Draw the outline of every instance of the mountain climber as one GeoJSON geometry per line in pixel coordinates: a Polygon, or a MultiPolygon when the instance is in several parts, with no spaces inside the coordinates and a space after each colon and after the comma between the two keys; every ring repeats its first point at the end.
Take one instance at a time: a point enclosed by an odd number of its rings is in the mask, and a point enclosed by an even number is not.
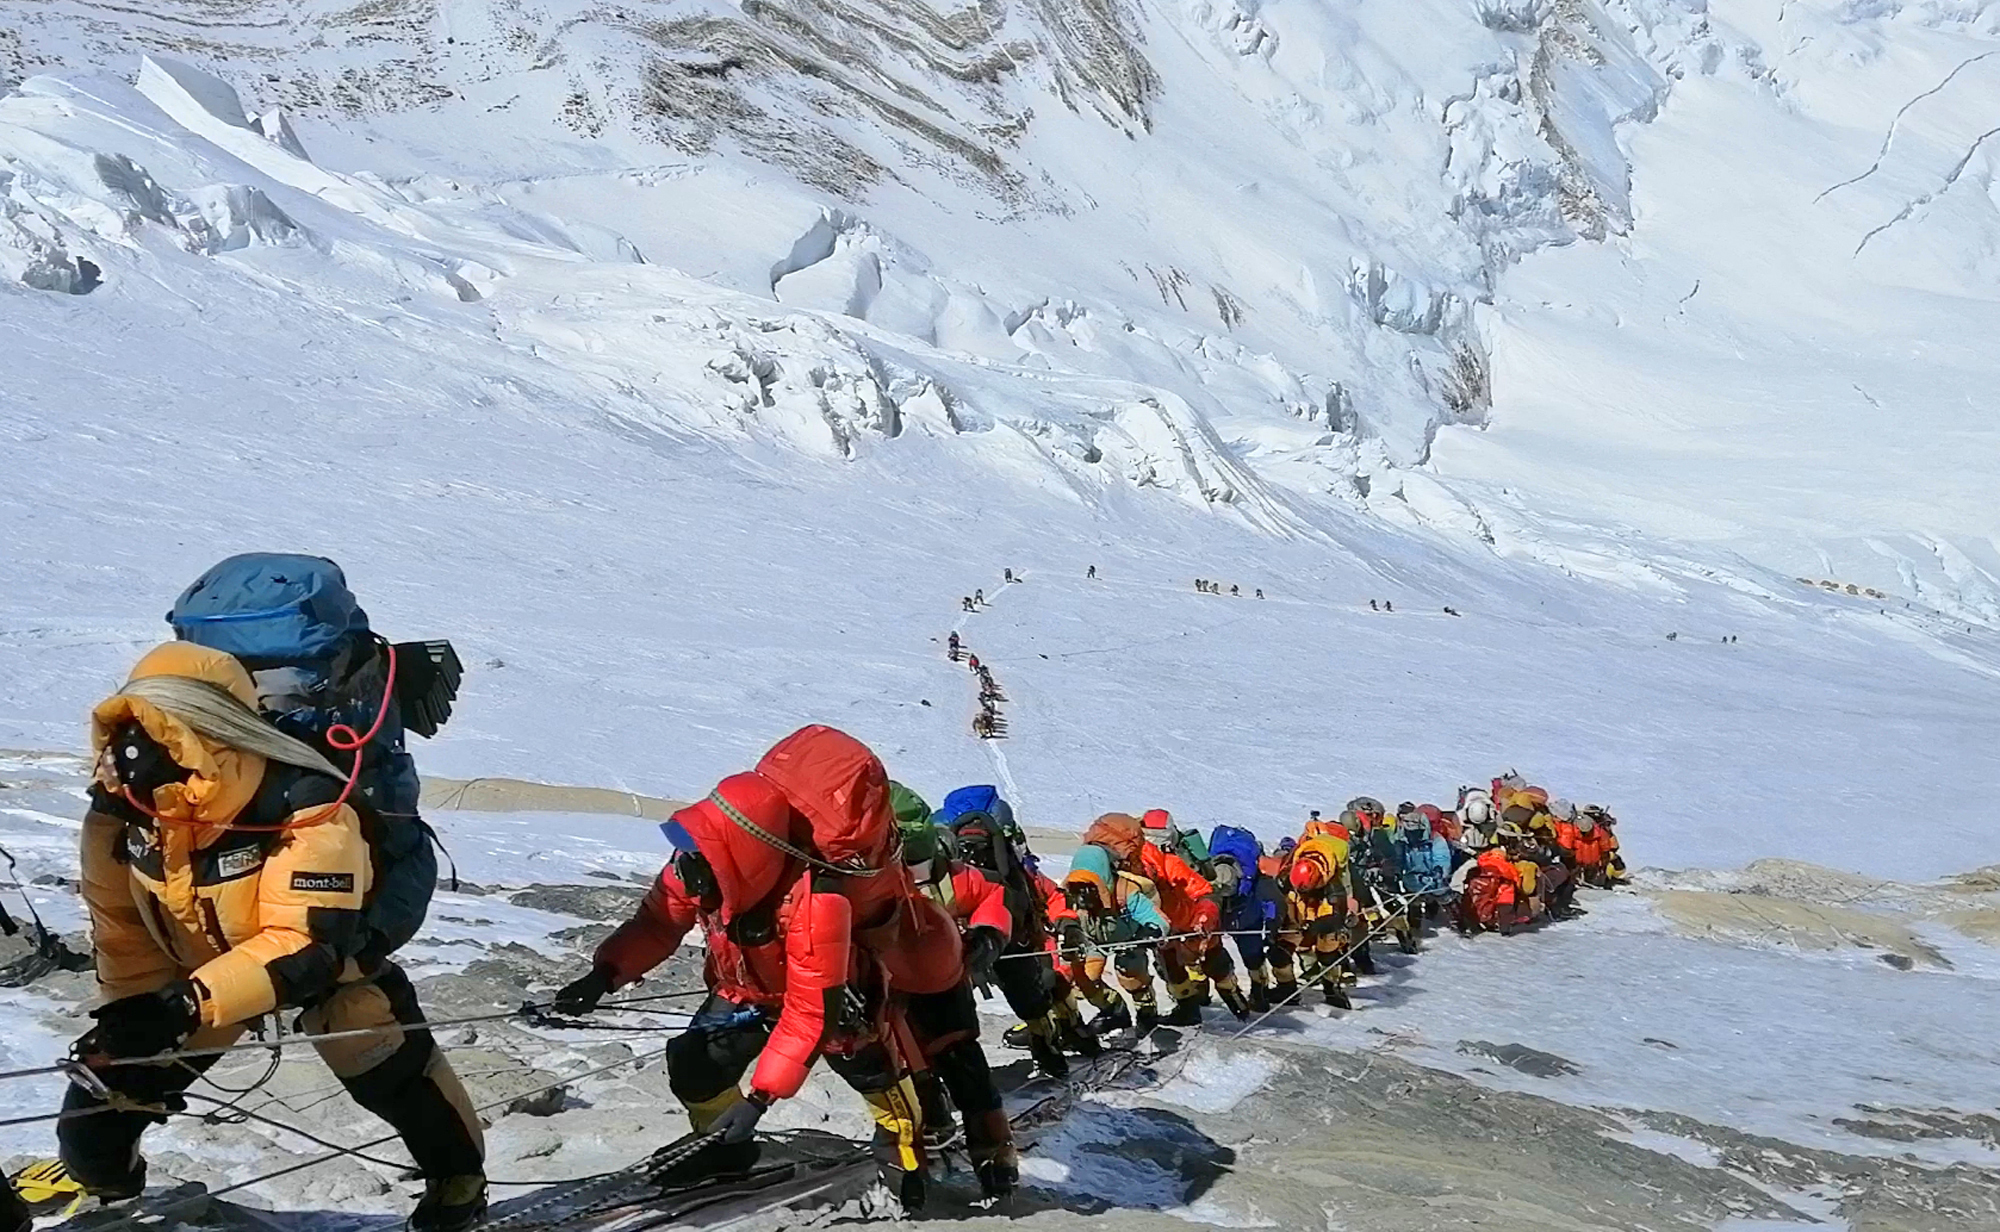
{"type": "Polygon", "coordinates": [[[1457,841],[1461,850],[1471,857],[1491,845],[1496,818],[1492,795],[1487,789],[1461,786],[1456,812],[1461,831],[1457,841]]]}
{"type": "Polygon", "coordinates": [[[973,596],[973,602],[975,606],[984,606],[986,602],[983,593],[983,589],[976,589],[973,596]]]}
{"type": "Polygon", "coordinates": [[[1299,956],[1310,956],[1314,965],[1308,974],[1319,983],[1326,1003],[1339,1009],[1351,1009],[1341,973],[1351,919],[1360,915],[1360,902],[1350,894],[1349,843],[1329,832],[1303,838],[1292,851],[1280,877],[1277,915],[1267,950],[1272,979],[1270,998],[1274,1008],[1290,1003],[1300,992],[1299,956]]]}
{"type": "Polygon", "coordinates": [[[669,1085],[687,1108],[693,1130],[706,1144],[666,1174],[683,1183],[745,1171],[757,1160],[756,1123],[773,1102],[796,1094],[820,1056],[864,1098],[876,1123],[873,1147],[882,1178],[907,1212],[921,1209],[926,1198],[922,1104],[913,1074],[927,1065],[935,1071],[968,1124],[968,1145],[984,1190],[995,1195],[1011,1190],[1019,1173],[1010,1131],[977,1037],[978,1022],[955,924],[919,891],[895,851],[897,841],[886,773],[871,751],[842,732],[814,725],[779,741],[751,771],[726,777],[706,799],[674,814],[661,828],[677,851],[633,916],[599,946],[590,972],[558,993],[557,1009],[580,1014],[666,960],[697,924],[704,930],[709,996],[668,1048],[669,1085]],[[737,1083],[755,1063],[747,1096],[737,1083]]]}
{"type": "Polygon", "coordinates": [[[1013,571],[1010,567],[1003,569],[1003,578],[1006,583],[1011,584],[1015,581],[1015,576],[1013,571]]]}
{"type": "Polygon", "coordinates": [[[1593,857],[1591,883],[1609,888],[1624,884],[1629,878],[1615,832],[1616,818],[1601,805],[1586,805],[1580,811],[1578,824],[1581,830],[1585,821],[1590,822],[1590,831],[1595,837],[1591,844],[1591,853],[1593,857]]]}
{"type": "Polygon", "coordinates": [[[1266,959],[1267,935],[1277,917],[1279,901],[1275,880],[1263,871],[1264,854],[1258,840],[1246,829],[1220,824],[1212,831],[1207,846],[1211,855],[1212,879],[1220,912],[1220,929],[1233,939],[1248,980],[1248,1010],[1260,1013],[1269,1009],[1270,971],[1266,959]]]}
{"type": "Polygon", "coordinates": [[[1097,577],[1097,567],[1093,564],[1087,567],[1086,578],[1094,581],[1097,577]]]}
{"type": "Polygon", "coordinates": [[[210,1049],[232,1044],[253,1018],[295,1008],[308,1034],[364,1033],[315,1045],[353,1099],[395,1127],[425,1180],[425,1192],[408,1223],[420,1232],[452,1232],[475,1225],[486,1209],[482,1128],[458,1079],[427,1029],[411,982],[388,954],[367,948],[366,912],[377,883],[371,808],[324,756],[260,716],[252,677],[234,657],[187,641],[157,647],[140,659],[124,686],[92,711],[98,774],[81,834],[81,891],[90,914],[97,975],[105,1000],[74,1049],[110,1095],[71,1084],[57,1132],[62,1165],[82,1190],[111,1201],[138,1195],[146,1182],[140,1136],[166,1116],[113,1102],[180,1109],[186,1089],[216,1061],[213,1055],[150,1063],[139,1060],[181,1048],[210,1049]]]}
{"type": "MultiPolygon", "coordinates": [[[[1059,985],[1049,947],[1052,899],[1061,899],[1055,886],[1026,864],[1014,835],[1019,832],[1009,805],[992,786],[981,785],[957,789],[947,796],[943,808],[960,860],[999,900],[1005,919],[1001,948],[994,961],[994,982],[1027,1029],[1027,1045],[1037,1064],[1053,1078],[1067,1077],[1068,1066],[1061,1052],[1065,1041],[1087,1054],[1096,1052],[1095,1041],[1086,1038],[1067,985],[1059,985]]],[[[1066,918],[1070,913],[1063,907],[1055,913],[1066,918]]]]}
{"type": "Polygon", "coordinates": [[[1581,881],[1584,853],[1581,832],[1575,823],[1579,817],[1578,810],[1569,801],[1558,799],[1550,802],[1545,814],[1549,823],[1544,835],[1544,845],[1561,862],[1562,882],[1550,894],[1551,916],[1558,920],[1571,918],[1585,913],[1574,905],[1575,892],[1581,881]]]}
{"type": "Polygon", "coordinates": [[[1356,975],[1376,975],[1371,936],[1377,924],[1387,920],[1405,952],[1416,948],[1409,918],[1398,903],[1390,901],[1400,880],[1399,846],[1391,829],[1385,822],[1386,807],[1373,797],[1363,796],[1351,800],[1341,816],[1354,821],[1350,837],[1349,866],[1351,893],[1361,908],[1350,921],[1349,966],[1356,975]]]}
{"type": "Polygon", "coordinates": [[[1202,1008],[1210,1003],[1212,990],[1239,1020],[1247,1016],[1248,1006],[1235,975],[1234,963],[1216,933],[1221,914],[1212,883],[1179,855],[1156,846],[1145,835],[1149,828],[1165,832],[1174,830],[1167,810],[1149,810],[1145,822],[1136,822],[1127,814],[1106,814],[1086,830],[1085,842],[1099,842],[1113,852],[1121,869],[1141,875],[1156,885],[1161,909],[1170,923],[1169,938],[1155,951],[1159,967],[1176,1004],[1165,1020],[1173,1025],[1199,1025],[1202,1008]]]}
{"type": "Polygon", "coordinates": [[[1065,976],[1079,993],[1100,1011],[1088,1028],[1100,1040],[1111,1032],[1134,1027],[1135,1013],[1103,981],[1108,955],[1121,987],[1132,999],[1142,1034],[1159,1022],[1145,942],[1165,936],[1171,928],[1157,901],[1154,884],[1141,876],[1120,870],[1110,850],[1088,842],[1074,854],[1063,884],[1064,902],[1074,917],[1057,924],[1065,976]]]}
{"type": "Polygon", "coordinates": [[[1400,872],[1397,888],[1402,894],[1416,896],[1411,908],[1413,915],[1437,916],[1447,896],[1452,865],[1450,844],[1436,829],[1442,822],[1442,814],[1434,805],[1399,807],[1396,832],[1400,872]]]}
{"type": "Polygon", "coordinates": [[[961,659],[962,643],[959,634],[954,631],[949,634],[947,643],[949,660],[956,663],[961,659]]]}
{"type": "Polygon", "coordinates": [[[1492,842],[1453,874],[1453,887],[1460,892],[1459,930],[1467,934],[1482,931],[1512,932],[1531,918],[1525,902],[1526,888],[1521,871],[1509,857],[1504,844],[1509,835],[1518,841],[1522,833],[1513,822],[1501,822],[1497,828],[1492,842]]]}

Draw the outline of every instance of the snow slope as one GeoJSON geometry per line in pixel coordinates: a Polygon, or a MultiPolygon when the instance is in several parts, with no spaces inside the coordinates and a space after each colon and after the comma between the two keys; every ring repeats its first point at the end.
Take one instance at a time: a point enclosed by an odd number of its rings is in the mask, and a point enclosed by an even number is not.
{"type": "MultiPolygon", "coordinates": [[[[67,873],[86,710],[155,639],[172,594],[217,557],[256,546],[337,556],[385,632],[453,638],[470,668],[458,716],[420,759],[440,775],[504,774],[685,797],[808,720],[847,727],[921,788],[998,780],[1037,827],[1076,830],[1100,811],[1155,806],[1276,836],[1356,793],[1434,801],[1508,766],[1617,811],[1635,863],[1725,869],[1774,855],[1915,881],[2000,861],[2000,839],[1979,806],[2000,791],[2000,700],[1984,268],[1994,233],[1981,111],[1996,71],[1993,5],[1645,0],[1326,0],[693,5],[161,3],[147,10],[50,0],[0,29],[0,437],[0,749],[0,831],[35,877],[67,873]],[[1007,690],[1008,741],[969,739],[975,685],[941,650],[957,627],[1007,690]]],[[[1868,1006],[1868,1052],[1911,1099],[1956,1109],[1993,1093],[1937,1075],[1990,1062],[1955,1027],[1990,1015],[1993,966],[1965,933],[1941,934],[1951,973],[1677,937],[1647,910],[1620,905],[1536,949],[1444,946],[1354,1019],[1307,1038],[1345,1049],[1370,1027],[1411,1034],[1410,1056],[1506,1086],[1459,1042],[1538,1044],[1585,1067],[1539,1091],[1732,1123],[1827,1149],[1873,1150],[1831,1120],[1869,1092],[1840,1055],[1839,1015],[1868,1006]],[[1760,1052],[1801,1004],[1837,1033],[1781,1065],[1760,1052]],[[1615,998],[1561,1015],[1514,991],[1546,977],[1615,998]]],[[[468,877],[518,884],[644,872],[660,856],[651,826],[611,818],[463,817],[449,824],[468,877]]],[[[531,949],[575,921],[451,900],[422,956],[444,972],[501,932],[531,949]]],[[[72,1007],[35,1005],[11,1060],[53,1055],[72,1007]]],[[[1215,1116],[1231,1096],[1202,1086],[1173,1098],[1215,1116]]],[[[1992,1162],[1962,1135],[1925,1158],[1992,1162]]],[[[69,928],[76,905],[51,887],[40,901],[69,928]]]]}

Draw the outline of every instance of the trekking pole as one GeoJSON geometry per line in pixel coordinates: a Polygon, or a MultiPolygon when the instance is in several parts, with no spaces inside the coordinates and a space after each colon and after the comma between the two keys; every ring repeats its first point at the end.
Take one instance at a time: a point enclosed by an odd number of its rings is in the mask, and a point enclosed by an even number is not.
{"type": "Polygon", "coordinates": [[[1385,929],[1391,928],[1398,914],[1414,896],[1390,895],[1403,899],[1396,913],[1385,913],[1384,919],[1371,928],[1363,937],[1332,958],[1320,962],[1313,970],[1309,978],[1302,978],[1294,991],[1233,1034],[1230,1039],[1239,1039],[1260,1025],[1271,1016],[1283,1009],[1315,983],[1322,979],[1327,971],[1337,966],[1385,929]]]}

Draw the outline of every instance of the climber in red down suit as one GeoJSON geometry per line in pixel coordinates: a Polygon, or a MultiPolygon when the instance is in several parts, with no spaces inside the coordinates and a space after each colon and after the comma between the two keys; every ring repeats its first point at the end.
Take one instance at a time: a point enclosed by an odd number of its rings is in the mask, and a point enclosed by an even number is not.
{"type": "Polygon", "coordinates": [[[588,1013],[606,993],[629,984],[666,960],[698,924],[705,934],[707,996],[687,1029],[668,1045],[669,1085],[687,1108],[694,1135],[714,1135],[705,1147],[662,1179],[671,1185],[744,1173],[758,1160],[755,1125],[772,1103],[796,1094],[820,1056],[866,1101],[877,1126],[873,1148],[885,1182],[909,1212],[922,1208],[925,1195],[923,1119],[914,1077],[928,1066],[951,1094],[968,1127],[968,1146],[985,1191],[1005,1195],[1018,1183],[1018,1160],[997,1090],[977,1039],[978,1020],[954,921],[917,891],[898,855],[885,770],[865,745],[834,729],[805,727],[772,748],[754,771],[725,778],[706,800],[678,812],[661,827],[677,851],[631,919],[598,947],[591,972],[560,991],[555,1004],[563,1012],[588,1013]],[[752,1070],[748,1092],[738,1089],[745,1070],[752,1070]]]}

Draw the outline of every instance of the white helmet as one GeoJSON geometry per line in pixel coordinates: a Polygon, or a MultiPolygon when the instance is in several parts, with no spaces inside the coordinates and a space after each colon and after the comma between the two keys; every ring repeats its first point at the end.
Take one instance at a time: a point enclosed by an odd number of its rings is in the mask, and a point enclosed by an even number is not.
{"type": "Polygon", "coordinates": [[[1461,818],[1466,825],[1483,826],[1492,818],[1492,803],[1488,793],[1481,789],[1471,789],[1463,794],[1460,807],[1461,818]]]}
{"type": "Polygon", "coordinates": [[[1572,822],[1576,820],[1578,811],[1574,805],[1567,800],[1557,799],[1548,804],[1548,812],[1556,819],[1567,822],[1572,822]]]}

